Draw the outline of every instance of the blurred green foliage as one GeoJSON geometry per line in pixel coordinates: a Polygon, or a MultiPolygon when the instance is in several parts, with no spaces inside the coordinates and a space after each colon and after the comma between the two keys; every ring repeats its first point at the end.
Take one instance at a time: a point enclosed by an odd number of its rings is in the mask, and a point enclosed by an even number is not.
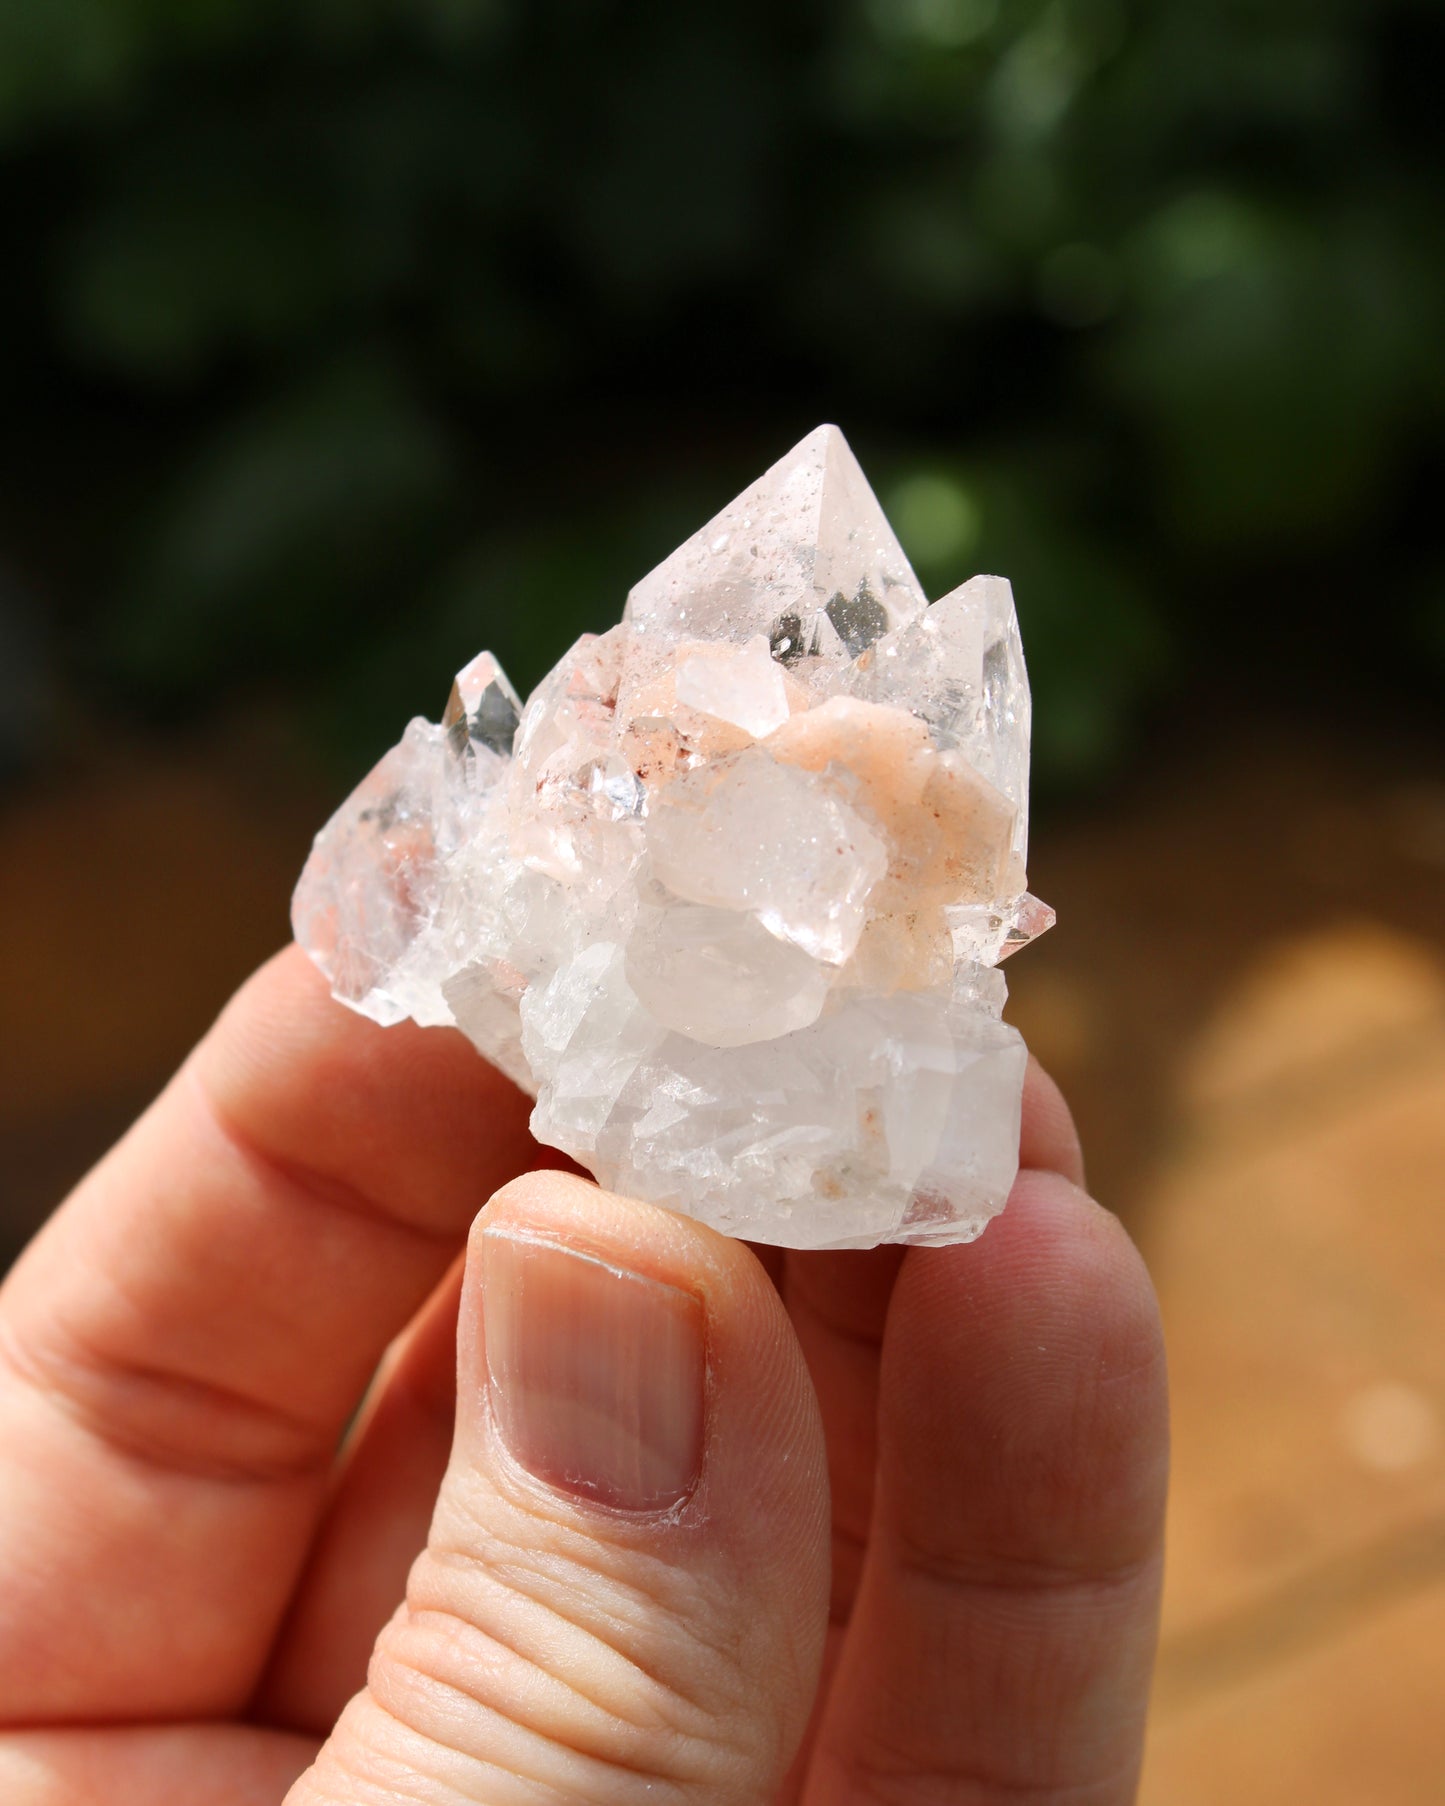
{"type": "Polygon", "coordinates": [[[44,614],[51,661],[81,693],[163,717],[260,685],[293,697],[348,759],[390,740],[406,711],[436,711],[449,669],[490,643],[526,687],[577,631],[614,619],[629,582],[819,418],[844,424],[934,593],[980,567],[1014,577],[1038,699],[1038,773],[1048,783],[1088,781],[1115,758],[1142,706],[1189,683],[1302,680],[1326,665],[1384,683],[1402,637],[1421,673],[1445,671],[1445,562],[1431,524],[1445,402],[1445,126],[1445,10],[1431,0],[427,0],[0,0],[0,320],[1,612],[44,614]]]}

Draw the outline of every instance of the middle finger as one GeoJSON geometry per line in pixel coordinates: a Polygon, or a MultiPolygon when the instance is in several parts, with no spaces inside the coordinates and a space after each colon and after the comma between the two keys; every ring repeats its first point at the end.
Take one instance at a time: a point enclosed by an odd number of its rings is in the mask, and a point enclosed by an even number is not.
{"type": "MultiPolygon", "coordinates": [[[[866,1251],[792,1252],[786,1256],[782,1289],[818,1395],[827,1441],[833,1515],[833,1572],[831,1620],[836,1627],[849,1622],[871,1524],[878,1433],[877,1414],[881,1348],[887,1314],[904,1249],[894,1245],[866,1251]]],[[[1024,1088],[1020,1150],[1020,1167],[1056,1171],[1078,1186],[1085,1178],[1078,1136],[1062,1092],[1037,1060],[1030,1058],[1024,1088]]]]}

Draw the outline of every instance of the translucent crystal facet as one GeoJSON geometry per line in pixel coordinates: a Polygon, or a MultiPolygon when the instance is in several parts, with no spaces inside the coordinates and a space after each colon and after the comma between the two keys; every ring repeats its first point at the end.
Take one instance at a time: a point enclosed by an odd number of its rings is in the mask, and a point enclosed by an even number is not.
{"type": "Polygon", "coordinates": [[[345,1003],[378,1021],[453,1024],[536,1101],[533,1132],[586,1164],[603,1183],[761,1241],[808,1248],[969,1240],[1003,1206],[1017,1167],[1024,1044],[999,1017],[1006,992],[998,964],[1053,923],[1053,912],[1026,891],[1029,693],[1012,594],[1003,578],[976,577],[930,607],[842,434],[822,426],[633,589],[618,627],[580,639],[523,706],[493,656],[483,652],[458,674],[439,727],[417,720],[319,834],[292,905],[295,933],[345,1003]]]}
{"type": "Polygon", "coordinates": [[[813,433],[638,584],[628,596],[625,619],[644,634],[669,640],[746,641],[759,634],[767,636],[774,657],[785,667],[805,666],[818,658],[849,661],[893,628],[923,613],[925,602],[920,586],[855,458],[837,428],[823,425],[813,433]]]}
{"type": "Polygon", "coordinates": [[[495,656],[485,650],[467,665],[455,678],[443,719],[453,751],[460,757],[478,748],[496,755],[511,755],[520,719],[521,703],[495,656]]]}

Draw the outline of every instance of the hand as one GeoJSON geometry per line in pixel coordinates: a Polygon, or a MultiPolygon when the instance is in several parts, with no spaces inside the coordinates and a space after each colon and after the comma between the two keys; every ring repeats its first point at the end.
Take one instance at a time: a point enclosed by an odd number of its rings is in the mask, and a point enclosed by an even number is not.
{"type": "Polygon", "coordinates": [[[697,1225],[534,1165],[525,1101],[453,1034],[368,1025],[338,1008],[294,950],[247,985],[161,1098],[61,1209],[0,1290],[0,1798],[9,1806],[275,1806],[411,1806],[804,1802],[808,1806],[1113,1806],[1133,1798],[1155,1630],[1166,1450],[1163,1356],[1149,1281],[1117,1222],[1086,1199],[1073,1127],[1052,1083],[1030,1071],[1021,1175],[1008,1209],[977,1244],[946,1250],[786,1256],[769,1275],[750,1250],[697,1225]]]}

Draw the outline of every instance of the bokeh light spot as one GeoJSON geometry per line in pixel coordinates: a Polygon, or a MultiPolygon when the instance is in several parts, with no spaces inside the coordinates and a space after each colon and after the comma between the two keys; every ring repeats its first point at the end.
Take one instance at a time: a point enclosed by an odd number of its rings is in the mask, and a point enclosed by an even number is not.
{"type": "Polygon", "coordinates": [[[1359,1390],[1348,1399],[1341,1416],[1341,1431],[1348,1449],[1363,1466],[1380,1473],[1402,1472],[1421,1463],[1437,1450],[1440,1440],[1439,1425],[1432,1402],[1416,1388],[1398,1383],[1383,1382],[1359,1390]]]}
{"type": "Polygon", "coordinates": [[[1155,215],[1143,233],[1145,273],[1152,287],[1173,293],[1233,272],[1257,259],[1267,236],[1258,211],[1239,197],[1216,191],[1196,191],[1175,201],[1155,215]]]}
{"type": "Polygon", "coordinates": [[[985,36],[998,17],[998,0],[876,0],[870,10],[879,34],[932,48],[947,49],[963,48],[985,36]]]}
{"type": "Polygon", "coordinates": [[[977,546],[982,528],[981,510],[975,497],[956,479],[942,472],[919,472],[899,482],[887,498],[886,508],[911,559],[922,565],[936,564],[965,556],[977,546]]]}

